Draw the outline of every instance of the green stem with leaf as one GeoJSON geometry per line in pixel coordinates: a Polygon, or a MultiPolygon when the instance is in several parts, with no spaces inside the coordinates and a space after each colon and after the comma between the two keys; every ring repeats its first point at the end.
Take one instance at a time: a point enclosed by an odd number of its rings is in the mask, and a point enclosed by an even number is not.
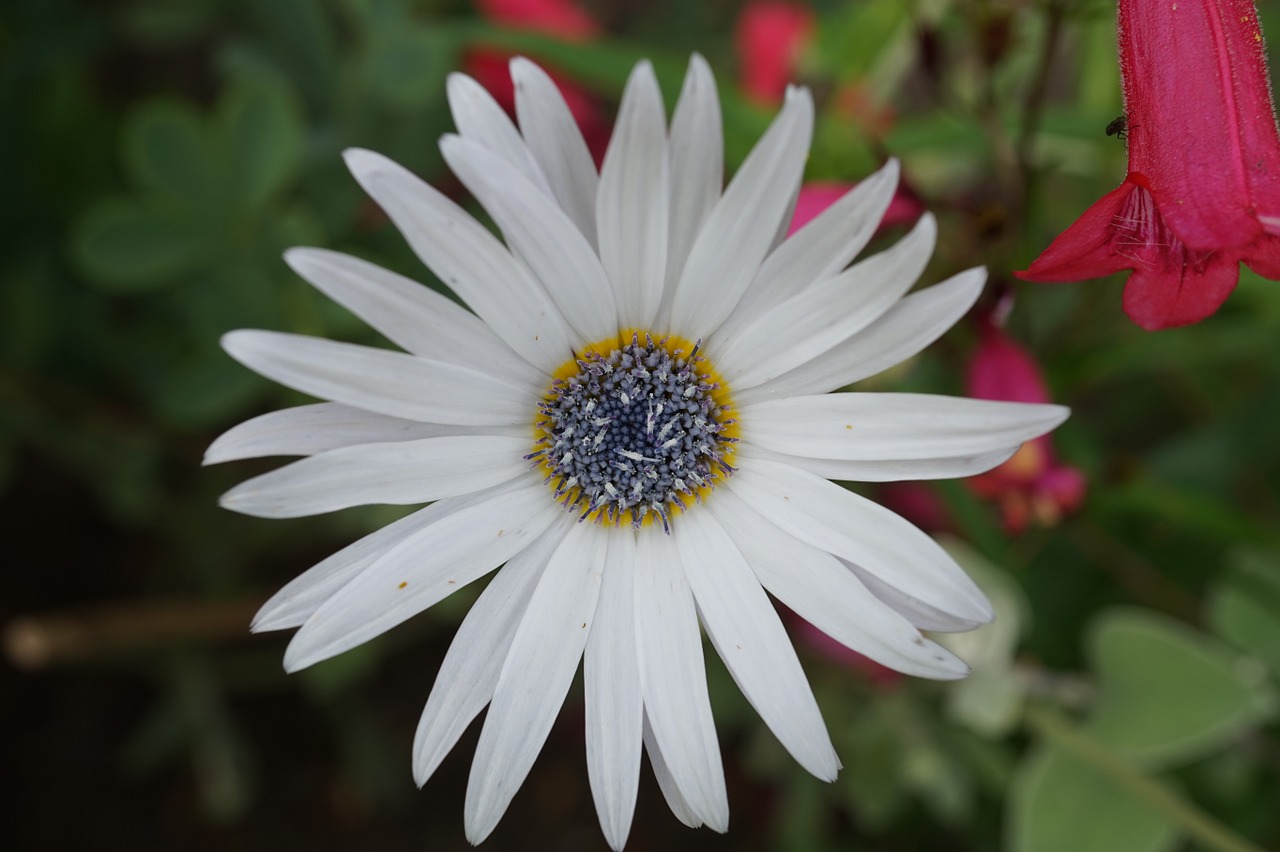
{"type": "Polygon", "coordinates": [[[1029,727],[1046,740],[1085,762],[1158,811],[1199,844],[1212,852],[1264,852],[1261,847],[1242,837],[1191,802],[1180,796],[1072,723],[1058,711],[1044,707],[1030,707],[1025,715],[1029,727]]]}

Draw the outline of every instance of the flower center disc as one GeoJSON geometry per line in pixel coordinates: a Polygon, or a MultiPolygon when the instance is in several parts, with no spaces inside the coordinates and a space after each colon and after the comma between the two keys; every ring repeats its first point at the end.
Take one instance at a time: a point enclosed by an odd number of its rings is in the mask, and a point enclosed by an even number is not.
{"type": "Polygon", "coordinates": [[[668,533],[670,518],[711,492],[717,479],[730,475],[736,428],[727,414],[730,409],[728,392],[712,369],[698,353],[699,345],[671,336],[655,341],[650,335],[637,332],[624,344],[625,335],[590,346],[559,369],[539,409],[535,450],[527,458],[544,467],[556,498],[583,520],[594,516],[596,521],[619,525],[626,519],[637,529],[653,516],[660,520],[668,533]]]}

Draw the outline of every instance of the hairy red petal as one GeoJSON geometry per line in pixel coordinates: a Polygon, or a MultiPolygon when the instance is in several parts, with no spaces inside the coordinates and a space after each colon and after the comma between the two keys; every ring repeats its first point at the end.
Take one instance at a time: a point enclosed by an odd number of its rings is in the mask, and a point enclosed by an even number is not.
{"type": "Polygon", "coordinates": [[[1244,257],[1244,261],[1251,269],[1262,277],[1274,280],[1280,280],[1280,237],[1265,235],[1248,248],[1244,257]]]}
{"type": "Polygon", "coordinates": [[[1113,242],[1115,238],[1115,224],[1137,186],[1128,181],[1101,198],[1065,231],[1057,237],[1027,269],[1014,274],[1028,281],[1052,282],[1077,281],[1106,276],[1133,266],[1132,259],[1117,253],[1113,242]]]}
{"type": "Polygon", "coordinates": [[[1239,256],[1229,252],[1219,252],[1198,263],[1167,262],[1171,258],[1151,256],[1150,267],[1137,269],[1127,282],[1124,292],[1123,303],[1126,314],[1137,324],[1147,330],[1158,330],[1199,322],[1215,312],[1235,288],[1239,275],[1239,256]]]}

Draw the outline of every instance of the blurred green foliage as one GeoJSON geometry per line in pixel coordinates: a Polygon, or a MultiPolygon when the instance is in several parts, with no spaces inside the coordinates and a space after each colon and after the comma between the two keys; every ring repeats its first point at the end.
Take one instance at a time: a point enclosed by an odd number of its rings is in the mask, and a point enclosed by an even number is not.
{"type": "MultiPolygon", "coordinates": [[[[645,780],[633,848],[1052,850],[1104,852],[1169,849],[1221,835],[1280,848],[1280,731],[1276,723],[1280,622],[1280,287],[1245,271],[1238,292],[1217,316],[1195,328],[1147,335],[1121,316],[1118,280],[1072,285],[1016,285],[1010,276],[1124,174],[1124,147],[1102,130],[1121,109],[1112,4],[1101,0],[824,0],[797,69],[819,98],[810,179],[856,181],[889,154],[902,158],[908,184],[940,218],[940,243],[929,281],[981,263],[991,270],[991,293],[1016,292],[1010,329],[1041,361],[1055,396],[1076,414],[1054,437],[1061,456],[1087,474],[1090,495],[1080,514],[1010,537],[993,509],[957,482],[938,486],[963,561],[996,599],[1003,622],[962,647],[976,674],[957,686],[876,678],[801,649],[846,770],[828,787],[794,767],[715,663],[708,672],[729,768],[735,825],[726,839],[678,828],[645,780]]],[[[3,619],[179,599],[252,606],[307,565],[402,511],[375,507],[321,519],[265,523],[218,510],[216,494],[265,465],[200,470],[201,451],[220,429],[299,398],[237,367],[217,346],[226,330],[254,326],[377,343],[357,321],[306,288],[279,260],[286,247],[311,244],[352,252],[437,286],[342,168],[343,148],[372,147],[454,192],[434,142],[451,129],[443,83],[480,46],[546,60],[610,112],[634,60],[650,55],[672,100],[690,50],[701,50],[718,70],[730,167],[740,162],[772,114],[739,93],[729,31],[741,4],[586,2],[608,34],[580,44],[487,24],[462,0],[11,0],[0,7],[0,160],[9,164],[0,222],[0,481],[11,548],[3,619]]],[[[350,847],[461,842],[461,790],[471,747],[465,739],[424,796],[410,795],[408,757],[414,722],[452,628],[473,595],[465,592],[384,638],[290,679],[278,671],[283,639],[160,635],[124,649],[90,644],[43,672],[6,674],[7,754],[34,781],[6,805],[18,848],[83,848],[92,838],[177,849],[216,825],[213,845],[350,847]]],[[[570,848],[597,843],[572,698],[558,733],[489,848],[520,848],[531,830],[570,848]]],[[[960,393],[974,335],[961,326],[913,364],[871,386],[960,393]]],[[[1280,11],[1267,4],[1260,12],[1276,44],[1280,11]]]]}

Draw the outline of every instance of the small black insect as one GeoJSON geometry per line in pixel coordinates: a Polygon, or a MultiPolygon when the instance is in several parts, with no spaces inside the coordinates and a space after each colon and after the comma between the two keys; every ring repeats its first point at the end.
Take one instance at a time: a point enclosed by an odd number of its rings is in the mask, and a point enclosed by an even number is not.
{"type": "Polygon", "coordinates": [[[1105,128],[1105,134],[1108,136],[1115,136],[1122,141],[1127,139],[1128,127],[1126,116],[1122,114],[1111,121],[1105,128]]]}

